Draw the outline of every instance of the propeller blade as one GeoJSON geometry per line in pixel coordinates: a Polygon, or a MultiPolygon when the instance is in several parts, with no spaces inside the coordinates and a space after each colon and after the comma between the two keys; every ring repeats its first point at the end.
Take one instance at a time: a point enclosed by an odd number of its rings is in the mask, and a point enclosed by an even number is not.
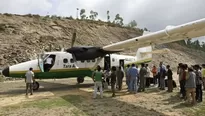
{"type": "Polygon", "coordinates": [[[76,29],[75,29],[72,37],[71,48],[73,47],[76,39],[76,29]]]}

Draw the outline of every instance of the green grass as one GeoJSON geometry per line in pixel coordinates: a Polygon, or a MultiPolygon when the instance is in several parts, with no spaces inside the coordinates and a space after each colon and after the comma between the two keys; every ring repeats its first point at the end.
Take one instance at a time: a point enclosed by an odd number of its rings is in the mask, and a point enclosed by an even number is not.
{"type": "Polygon", "coordinates": [[[0,82],[4,82],[5,81],[5,77],[2,76],[4,75],[0,75],[0,82]]]}
{"type": "Polygon", "coordinates": [[[82,96],[72,95],[69,95],[65,96],[57,98],[42,99],[28,102],[26,102],[14,105],[3,107],[0,109],[0,115],[3,114],[8,113],[6,112],[17,111],[20,109],[33,108],[38,108],[40,110],[56,108],[58,108],[62,107],[70,109],[70,113],[74,116],[79,116],[86,115],[86,112],[81,111],[78,107],[75,106],[77,106],[81,103],[82,103],[82,98],[83,100],[82,96]],[[76,105],[77,103],[78,105],[76,105]]]}
{"type": "Polygon", "coordinates": [[[58,98],[43,99],[32,101],[27,102],[18,104],[17,105],[7,106],[2,108],[5,110],[12,110],[22,108],[26,108],[33,107],[43,109],[48,108],[61,107],[65,106],[67,107],[71,107],[74,105],[72,104],[80,103],[82,102],[82,98],[81,96],[73,95],[69,95],[65,96],[58,98]]]}
{"type": "Polygon", "coordinates": [[[193,106],[192,108],[187,109],[188,115],[191,116],[205,116],[205,103],[201,103],[197,104],[197,106],[193,106]]]}

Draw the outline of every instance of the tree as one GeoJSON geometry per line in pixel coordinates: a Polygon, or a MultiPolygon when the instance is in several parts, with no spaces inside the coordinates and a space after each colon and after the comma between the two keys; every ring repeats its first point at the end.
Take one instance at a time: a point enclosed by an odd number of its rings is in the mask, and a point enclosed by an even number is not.
{"type": "Polygon", "coordinates": [[[113,22],[113,23],[118,24],[122,26],[123,26],[123,18],[119,16],[121,15],[117,14],[115,17],[114,21],[113,22]]]}
{"type": "Polygon", "coordinates": [[[144,31],[148,31],[148,29],[146,28],[144,28],[144,31]]]}
{"type": "Polygon", "coordinates": [[[92,9],[90,12],[90,16],[89,17],[91,20],[95,20],[97,18],[98,14],[98,13],[93,11],[92,9]]]}
{"type": "Polygon", "coordinates": [[[107,12],[107,21],[110,22],[109,9],[107,12]]]}
{"type": "Polygon", "coordinates": [[[190,47],[191,48],[192,43],[190,38],[189,40],[188,38],[187,43],[187,47],[190,47]]]}
{"type": "Polygon", "coordinates": [[[85,19],[86,17],[85,13],[85,9],[81,9],[80,11],[80,15],[81,19],[85,19]]]}
{"type": "Polygon", "coordinates": [[[202,42],[202,46],[201,46],[203,51],[205,51],[205,42],[202,42]]]}
{"type": "Polygon", "coordinates": [[[132,28],[137,26],[137,24],[135,20],[132,20],[128,25],[128,27],[132,27],[132,28]]]}

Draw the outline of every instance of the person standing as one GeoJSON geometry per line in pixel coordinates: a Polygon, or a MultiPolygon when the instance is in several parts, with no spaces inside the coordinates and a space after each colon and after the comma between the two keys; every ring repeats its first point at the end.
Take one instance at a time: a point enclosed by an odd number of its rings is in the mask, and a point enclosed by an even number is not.
{"type": "Polygon", "coordinates": [[[151,86],[150,85],[150,69],[147,63],[145,67],[147,71],[145,80],[146,86],[147,87],[151,86]]]}
{"type": "Polygon", "coordinates": [[[115,97],[115,91],[116,77],[116,67],[114,66],[112,66],[111,71],[111,76],[110,74],[111,82],[112,96],[113,97],[115,97]]]}
{"type": "Polygon", "coordinates": [[[126,82],[126,84],[129,90],[129,76],[128,72],[129,74],[130,65],[128,64],[126,69],[125,70],[126,82]]]}
{"type": "Polygon", "coordinates": [[[203,97],[202,84],[203,84],[202,79],[202,75],[200,70],[200,66],[199,65],[195,65],[194,67],[196,76],[196,99],[198,102],[202,102],[203,98],[202,95],[203,97]]]}
{"type": "Polygon", "coordinates": [[[117,79],[118,83],[117,81],[118,85],[118,90],[121,90],[122,88],[122,81],[124,76],[124,72],[121,70],[121,66],[120,66],[116,73],[117,75],[117,79]]]}
{"type": "Polygon", "coordinates": [[[100,95],[102,99],[103,97],[102,82],[103,73],[101,72],[101,68],[98,64],[97,69],[94,73],[93,72],[92,78],[94,82],[94,93],[93,97],[95,100],[97,93],[99,87],[100,90],[100,95]]]}
{"type": "Polygon", "coordinates": [[[168,92],[172,92],[173,90],[173,81],[172,74],[173,76],[172,70],[171,70],[169,65],[167,65],[167,73],[166,74],[168,78],[168,83],[167,81],[168,85],[168,92]]]}
{"type": "Polygon", "coordinates": [[[157,69],[155,65],[154,65],[152,69],[153,78],[154,84],[155,86],[157,83],[157,69]]]}
{"type": "Polygon", "coordinates": [[[141,67],[139,74],[139,79],[138,84],[140,80],[140,85],[138,90],[139,92],[144,91],[145,91],[145,76],[147,72],[146,67],[145,69],[145,64],[143,63],[142,62],[141,67]]]}
{"type": "Polygon", "coordinates": [[[166,70],[165,65],[164,67],[163,62],[160,62],[160,66],[159,64],[160,68],[160,88],[161,90],[165,90],[165,82],[166,70]]]}
{"type": "Polygon", "coordinates": [[[26,87],[26,95],[28,95],[28,88],[30,88],[30,95],[33,95],[33,82],[35,81],[34,78],[33,68],[30,68],[29,71],[27,71],[25,75],[26,79],[25,77],[26,87]]]}
{"type": "Polygon", "coordinates": [[[138,74],[138,70],[135,65],[136,64],[132,64],[132,66],[129,70],[130,83],[129,87],[129,91],[132,93],[136,93],[137,92],[136,87],[137,89],[137,84],[136,86],[137,82],[138,74]]]}
{"type": "Polygon", "coordinates": [[[188,65],[186,64],[182,64],[182,73],[180,83],[181,90],[182,94],[182,98],[185,99],[186,97],[186,93],[185,86],[186,78],[188,75],[188,69],[187,71],[188,65]]]}
{"type": "Polygon", "coordinates": [[[182,78],[183,70],[182,71],[183,64],[181,63],[179,63],[177,69],[177,73],[179,76],[178,81],[179,79],[180,89],[180,97],[183,97],[183,93],[182,90],[183,92],[182,84],[182,80],[181,82],[182,78]]]}
{"type": "Polygon", "coordinates": [[[203,86],[204,91],[205,89],[205,64],[202,64],[202,72],[201,70],[202,74],[203,86]]]}
{"type": "Polygon", "coordinates": [[[195,97],[196,85],[196,80],[195,82],[196,78],[196,74],[194,73],[192,68],[190,66],[188,69],[188,73],[189,73],[187,77],[186,78],[185,86],[186,90],[187,103],[188,102],[190,102],[190,95],[191,93],[192,100],[191,104],[192,102],[193,106],[196,102],[196,97],[195,99],[196,95],[195,97]]]}

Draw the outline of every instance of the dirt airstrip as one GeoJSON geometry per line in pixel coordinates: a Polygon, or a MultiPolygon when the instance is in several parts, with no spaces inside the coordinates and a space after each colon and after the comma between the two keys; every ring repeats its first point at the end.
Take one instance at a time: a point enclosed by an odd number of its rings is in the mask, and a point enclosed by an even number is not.
{"type": "Polygon", "coordinates": [[[108,89],[104,93],[104,98],[92,99],[93,85],[91,79],[87,78],[83,84],[77,85],[75,79],[43,80],[39,80],[41,86],[39,90],[35,92],[33,96],[25,96],[25,84],[23,80],[15,81],[9,81],[0,83],[0,115],[19,116],[26,116],[31,115],[42,116],[82,116],[86,115],[93,116],[153,116],[177,116],[198,115],[202,116],[204,112],[200,112],[204,107],[204,103],[200,103],[193,107],[185,104],[184,101],[179,98],[178,93],[179,89],[175,88],[173,93],[168,93],[165,91],[160,91],[157,87],[153,87],[149,88],[145,92],[134,94],[130,94],[126,92],[125,85],[123,91],[117,92],[117,96],[114,98],[111,97],[111,93],[108,89]]]}

